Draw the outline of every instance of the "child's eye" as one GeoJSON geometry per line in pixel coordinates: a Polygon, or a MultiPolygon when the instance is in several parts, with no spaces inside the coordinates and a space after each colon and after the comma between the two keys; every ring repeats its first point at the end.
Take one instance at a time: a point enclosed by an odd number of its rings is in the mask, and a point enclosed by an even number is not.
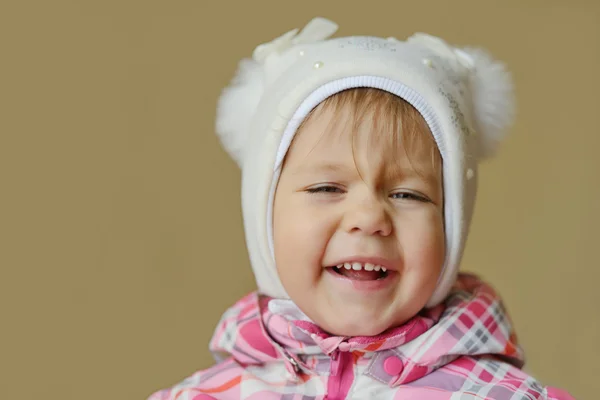
{"type": "Polygon", "coordinates": [[[396,192],[398,193],[394,193],[390,196],[394,199],[403,200],[414,200],[424,202],[430,201],[429,200],[422,196],[409,192],[396,192]]]}
{"type": "Polygon", "coordinates": [[[312,193],[342,193],[342,190],[334,186],[322,186],[318,187],[312,188],[307,189],[307,192],[312,193]]]}

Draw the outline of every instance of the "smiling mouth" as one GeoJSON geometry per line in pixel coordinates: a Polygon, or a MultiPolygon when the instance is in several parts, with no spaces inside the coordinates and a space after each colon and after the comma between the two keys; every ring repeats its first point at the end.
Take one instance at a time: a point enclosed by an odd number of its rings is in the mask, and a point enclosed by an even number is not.
{"type": "Polygon", "coordinates": [[[368,264],[354,263],[346,263],[335,266],[329,268],[335,273],[352,280],[363,281],[372,281],[384,279],[387,277],[390,272],[384,267],[367,263],[368,264]]]}

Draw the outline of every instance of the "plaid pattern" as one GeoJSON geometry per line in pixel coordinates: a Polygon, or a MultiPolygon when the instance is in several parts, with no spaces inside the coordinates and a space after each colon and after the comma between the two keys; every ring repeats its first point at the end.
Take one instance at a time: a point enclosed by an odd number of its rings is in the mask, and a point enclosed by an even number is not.
{"type": "Polygon", "coordinates": [[[545,386],[521,370],[524,363],[523,351],[518,344],[511,321],[497,293],[474,275],[461,274],[447,300],[436,308],[424,311],[403,325],[373,337],[339,337],[329,335],[311,322],[298,318],[297,313],[275,313],[269,310],[270,299],[251,292],[223,314],[210,343],[210,348],[218,362],[214,367],[195,373],[172,387],[154,392],[147,400],[270,399],[286,400],[399,399],[463,400],[473,399],[515,400],[536,399],[569,400],[574,398],[560,389],[545,386]]]}

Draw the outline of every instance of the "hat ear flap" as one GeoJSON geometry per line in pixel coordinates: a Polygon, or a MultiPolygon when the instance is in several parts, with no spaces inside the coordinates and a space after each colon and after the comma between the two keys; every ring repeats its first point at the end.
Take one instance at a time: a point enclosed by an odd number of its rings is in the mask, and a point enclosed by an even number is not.
{"type": "Polygon", "coordinates": [[[264,91],[265,76],[263,66],[253,59],[246,58],[241,60],[232,81],[222,92],[218,100],[216,116],[216,132],[225,150],[241,168],[248,133],[247,131],[264,91]]]}

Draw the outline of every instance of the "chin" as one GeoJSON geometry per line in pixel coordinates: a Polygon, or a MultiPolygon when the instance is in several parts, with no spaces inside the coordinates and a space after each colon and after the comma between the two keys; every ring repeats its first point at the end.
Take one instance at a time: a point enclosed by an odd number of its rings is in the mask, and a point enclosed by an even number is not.
{"type": "MultiPolygon", "coordinates": [[[[391,327],[399,325],[392,322],[388,322],[369,318],[362,318],[358,317],[342,321],[332,321],[332,319],[328,319],[329,323],[319,324],[324,330],[330,334],[337,336],[375,336],[380,334],[391,327]]],[[[342,315],[341,318],[348,318],[350,315],[342,315]]]]}
{"type": "Polygon", "coordinates": [[[355,327],[355,329],[350,332],[349,336],[374,336],[378,335],[382,333],[390,327],[387,325],[378,326],[376,325],[363,324],[363,325],[355,327]]]}

